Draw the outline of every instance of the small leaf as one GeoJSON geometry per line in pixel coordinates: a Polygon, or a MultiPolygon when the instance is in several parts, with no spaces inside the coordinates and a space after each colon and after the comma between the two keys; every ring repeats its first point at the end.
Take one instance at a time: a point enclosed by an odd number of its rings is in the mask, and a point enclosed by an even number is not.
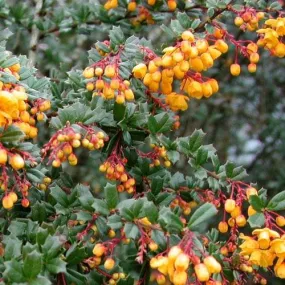
{"type": "Polygon", "coordinates": [[[269,202],[267,206],[267,209],[274,211],[278,211],[285,210],[285,191],[282,191],[273,197],[269,202]]]}
{"type": "Polygon", "coordinates": [[[265,223],[265,217],[263,213],[257,213],[253,215],[248,218],[248,222],[252,228],[257,228],[255,227],[259,228],[263,227],[265,223]]]}
{"type": "Polygon", "coordinates": [[[41,272],[42,266],[42,254],[41,254],[35,250],[35,251],[32,252],[26,255],[23,266],[23,272],[25,276],[29,279],[33,279],[34,278],[41,272]]]}
{"type": "Polygon", "coordinates": [[[208,220],[217,214],[218,211],[214,205],[210,203],[205,203],[197,209],[191,217],[188,224],[188,228],[192,230],[196,228],[202,223],[208,220]]]}
{"type": "Polygon", "coordinates": [[[0,129],[0,142],[5,143],[16,143],[20,141],[25,137],[25,133],[17,127],[16,127],[12,125],[2,132],[1,129],[3,130],[3,128],[1,128],[0,129]]]}
{"type": "Polygon", "coordinates": [[[119,198],[117,189],[116,184],[107,183],[107,184],[104,188],[105,200],[106,198],[107,205],[110,210],[113,209],[115,209],[119,201],[119,198]]]}
{"type": "Polygon", "coordinates": [[[264,209],[265,206],[263,202],[260,198],[259,196],[255,195],[250,195],[249,200],[250,203],[254,209],[254,210],[258,211],[262,211],[260,210],[264,209]]]}
{"type": "Polygon", "coordinates": [[[124,232],[127,238],[135,239],[137,238],[139,234],[139,230],[137,226],[135,224],[131,223],[126,223],[124,228],[124,232]]]}
{"type": "Polygon", "coordinates": [[[80,247],[79,249],[78,245],[74,243],[68,250],[66,254],[66,262],[71,265],[79,264],[84,258],[86,258],[85,248],[84,247],[80,247]]]}
{"type": "Polygon", "coordinates": [[[159,177],[154,177],[156,178],[152,179],[151,184],[151,189],[152,193],[156,196],[158,194],[159,194],[163,187],[163,185],[164,179],[163,179],[159,177]]]}
{"type": "Polygon", "coordinates": [[[109,214],[109,210],[108,206],[106,202],[100,199],[94,199],[94,201],[92,205],[92,206],[95,210],[96,213],[100,213],[100,214],[108,216],[107,215],[109,214]]]}
{"type": "Polygon", "coordinates": [[[3,273],[3,277],[7,280],[9,280],[12,284],[12,282],[17,284],[25,281],[25,278],[22,271],[22,264],[14,259],[11,261],[5,262],[5,270],[3,273]]]}
{"type": "Polygon", "coordinates": [[[57,257],[58,258],[50,259],[46,265],[47,270],[51,273],[53,274],[64,273],[66,272],[66,262],[57,257]]]}

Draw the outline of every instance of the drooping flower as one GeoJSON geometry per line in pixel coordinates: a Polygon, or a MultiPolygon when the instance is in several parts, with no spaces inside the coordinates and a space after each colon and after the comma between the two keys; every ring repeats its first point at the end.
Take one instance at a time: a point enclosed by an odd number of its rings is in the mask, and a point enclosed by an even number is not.
{"type": "Polygon", "coordinates": [[[257,241],[252,238],[248,236],[242,236],[241,239],[245,240],[239,247],[242,249],[241,254],[242,255],[249,255],[254,251],[257,249],[259,249],[259,245],[258,241],[257,241]]]}
{"type": "Polygon", "coordinates": [[[280,236],[278,232],[268,229],[270,228],[265,228],[263,229],[258,229],[254,230],[252,234],[255,235],[257,235],[259,244],[259,247],[262,249],[267,249],[270,245],[270,238],[279,238],[280,236]]]}
{"type": "Polygon", "coordinates": [[[176,111],[180,110],[184,111],[188,109],[188,105],[187,101],[190,99],[188,97],[181,94],[173,93],[166,95],[166,104],[169,105],[170,109],[174,111],[176,111]]]}
{"type": "Polygon", "coordinates": [[[12,123],[12,119],[14,119],[18,118],[19,114],[18,106],[18,102],[17,98],[10,93],[6,91],[0,91],[0,126],[2,127],[7,124],[11,124],[12,123]]]}

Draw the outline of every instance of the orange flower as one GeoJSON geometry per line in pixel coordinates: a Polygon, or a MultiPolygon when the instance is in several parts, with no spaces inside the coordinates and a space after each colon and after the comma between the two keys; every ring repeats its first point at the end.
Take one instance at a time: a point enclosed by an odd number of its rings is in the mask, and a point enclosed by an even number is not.
{"type": "Polygon", "coordinates": [[[11,124],[12,123],[12,119],[14,119],[18,118],[19,114],[18,105],[18,100],[10,93],[6,91],[0,91],[0,127],[2,127],[7,124],[11,124]]]}
{"type": "Polygon", "coordinates": [[[184,111],[188,109],[188,105],[187,101],[190,99],[188,97],[181,94],[178,94],[173,92],[168,95],[166,95],[166,104],[168,104],[171,110],[176,111],[180,110],[184,111]]]}

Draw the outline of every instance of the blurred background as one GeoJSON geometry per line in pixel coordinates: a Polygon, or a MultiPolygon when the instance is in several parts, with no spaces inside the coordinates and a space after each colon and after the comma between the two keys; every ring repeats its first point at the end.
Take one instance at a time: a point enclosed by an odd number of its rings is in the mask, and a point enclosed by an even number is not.
{"type": "MultiPolygon", "coordinates": [[[[221,161],[231,160],[237,164],[245,166],[249,174],[248,180],[275,192],[284,190],[285,182],[285,140],[285,60],[272,57],[265,51],[261,51],[262,55],[256,74],[250,74],[247,70],[247,62],[240,55],[239,62],[242,66],[242,74],[237,78],[233,78],[229,72],[229,66],[233,60],[233,50],[216,62],[215,67],[211,69],[210,75],[218,80],[220,84],[220,92],[209,99],[203,100],[191,100],[188,111],[181,113],[181,128],[173,136],[185,136],[191,134],[195,128],[201,128],[207,133],[206,142],[211,143],[217,148],[221,161]]],[[[26,55],[38,70],[38,76],[48,76],[57,87],[59,92],[63,91],[64,82],[68,77],[67,72],[73,69],[84,69],[88,64],[88,51],[96,41],[102,41],[108,39],[108,32],[112,25],[121,25],[127,37],[133,35],[147,38],[156,50],[160,50],[169,43],[168,39],[165,34],[161,32],[160,24],[168,25],[173,14],[168,12],[157,12],[156,7],[152,8],[152,16],[156,23],[152,25],[143,24],[132,26],[132,19],[136,16],[126,11],[127,1],[119,1],[119,7],[106,13],[100,6],[100,1],[43,0],[33,1],[0,0],[0,29],[8,28],[14,33],[8,42],[7,49],[17,55],[26,55]]],[[[255,40],[256,33],[241,32],[233,24],[233,16],[227,16],[222,19],[229,31],[234,34],[236,38],[255,40]]],[[[85,170],[90,167],[84,159],[80,171],[87,178],[90,173],[85,170]]],[[[191,8],[186,12],[194,17],[201,15],[201,10],[197,8],[191,8]]],[[[206,1],[187,1],[195,7],[204,6],[206,1]]],[[[42,127],[40,140],[46,141],[48,135],[42,127]]],[[[177,165],[178,170],[184,168],[183,162],[177,165]]],[[[233,1],[237,4],[245,1],[233,1]]],[[[89,161],[92,169],[92,161],[89,161]]]]}

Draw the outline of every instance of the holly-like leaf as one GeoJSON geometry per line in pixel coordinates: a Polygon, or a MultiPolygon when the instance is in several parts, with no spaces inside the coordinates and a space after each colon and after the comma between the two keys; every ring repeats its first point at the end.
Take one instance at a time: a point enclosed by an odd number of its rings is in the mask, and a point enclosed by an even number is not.
{"type": "Polygon", "coordinates": [[[197,229],[197,228],[200,224],[205,222],[210,219],[217,214],[218,211],[214,205],[210,203],[205,203],[197,209],[191,217],[188,223],[188,228],[192,230],[197,229]]]}
{"type": "Polygon", "coordinates": [[[253,215],[248,218],[248,222],[251,227],[254,228],[259,228],[264,227],[265,221],[265,217],[263,213],[257,213],[253,215]]]}
{"type": "Polygon", "coordinates": [[[107,205],[110,210],[113,209],[115,209],[119,201],[119,198],[117,189],[116,184],[107,183],[107,184],[104,188],[105,200],[106,198],[107,205]]]}
{"type": "Polygon", "coordinates": [[[34,278],[41,272],[42,268],[42,262],[43,262],[42,258],[42,254],[35,250],[28,254],[27,254],[24,260],[23,268],[23,272],[26,278],[27,277],[28,279],[32,279],[34,278]]]}
{"type": "Polygon", "coordinates": [[[5,130],[2,128],[0,128],[0,142],[5,143],[11,143],[15,144],[20,141],[25,137],[25,133],[17,127],[13,125],[11,125],[5,130]]]}
{"type": "Polygon", "coordinates": [[[264,200],[261,200],[259,196],[255,195],[251,195],[249,198],[249,201],[251,205],[254,209],[254,210],[258,211],[262,211],[260,210],[264,209],[265,205],[263,201],[264,200]]]}
{"type": "Polygon", "coordinates": [[[269,202],[267,206],[267,209],[274,211],[278,211],[285,210],[285,191],[282,191],[273,197],[269,202]]]}
{"type": "Polygon", "coordinates": [[[135,239],[137,238],[139,234],[139,230],[137,226],[138,225],[136,225],[132,223],[126,223],[124,229],[124,233],[125,233],[127,238],[135,239]]]}
{"type": "Polygon", "coordinates": [[[66,262],[59,258],[55,258],[50,260],[46,263],[46,267],[49,272],[55,274],[61,273],[65,273],[66,271],[66,262]]]}
{"type": "Polygon", "coordinates": [[[7,280],[8,280],[12,283],[20,283],[25,281],[25,277],[22,270],[22,264],[18,261],[14,259],[13,260],[5,262],[4,264],[5,266],[5,270],[3,273],[3,277],[7,280]]]}

